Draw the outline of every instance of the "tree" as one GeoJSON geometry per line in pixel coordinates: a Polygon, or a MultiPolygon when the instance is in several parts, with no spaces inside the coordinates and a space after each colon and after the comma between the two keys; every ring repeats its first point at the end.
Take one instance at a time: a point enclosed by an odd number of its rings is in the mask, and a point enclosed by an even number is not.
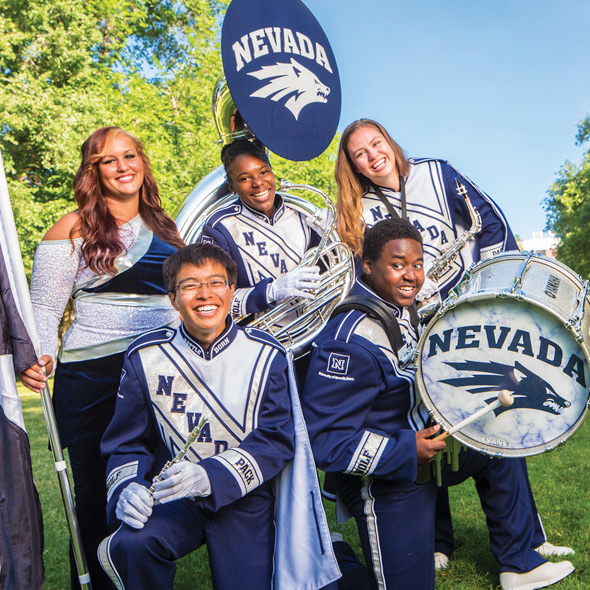
{"type": "MultiPolygon", "coordinates": [[[[590,225],[590,148],[583,156],[579,166],[568,161],[561,167],[558,178],[549,191],[544,203],[545,208],[548,213],[547,229],[553,231],[560,241],[557,251],[557,258],[584,277],[590,277],[590,236],[588,232],[590,225]]],[[[576,139],[577,145],[582,145],[590,139],[590,114],[579,124],[576,139]]]]}
{"type": "MultiPolygon", "coordinates": [[[[164,206],[171,215],[198,181],[219,165],[220,148],[212,114],[211,96],[216,79],[222,72],[219,43],[221,17],[229,0],[89,0],[83,4],[76,0],[3,0],[0,9],[0,143],[26,270],[30,273],[34,251],[46,230],[63,214],[74,209],[72,181],[80,161],[79,147],[97,127],[119,125],[140,138],[144,144],[160,189],[164,206]]],[[[278,174],[294,182],[312,184],[334,196],[333,168],[335,143],[326,153],[310,162],[296,163],[272,158],[278,174]]]]}
{"type": "Polygon", "coordinates": [[[221,70],[218,42],[220,13],[229,0],[92,0],[82,3],[72,0],[3,0],[0,11],[0,143],[26,270],[30,271],[34,249],[45,231],[63,214],[74,209],[71,186],[79,161],[79,146],[97,127],[119,124],[144,142],[160,187],[165,208],[172,210],[190,188],[217,163],[214,145],[216,135],[210,111],[213,82],[221,70]]]}

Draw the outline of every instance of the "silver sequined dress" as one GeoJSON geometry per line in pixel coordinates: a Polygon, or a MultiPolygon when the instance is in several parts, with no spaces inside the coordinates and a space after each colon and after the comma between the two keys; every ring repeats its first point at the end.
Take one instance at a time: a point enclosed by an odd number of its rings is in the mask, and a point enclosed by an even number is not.
{"type": "MultiPolygon", "coordinates": [[[[69,240],[42,241],[36,251],[31,282],[31,295],[35,317],[42,343],[42,354],[47,354],[55,358],[57,347],[58,327],[70,296],[74,299],[75,319],[65,335],[59,355],[60,362],[67,362],[93,359],[124,351],[132,340],[145,331],[177,322],[178,314],[172,307],[166,294],[154,294],[100,291],[100,287],[113,279],[113,275],[98,275],[86,267],[80,253],[82,238],[74,239],[74,248],[69,240]]],[[[117,275],[129,270],[145,256],[152,243],[153,235],[138,216],[120,227],[121,238],[127,252],[116,261],[117,275]]]]}

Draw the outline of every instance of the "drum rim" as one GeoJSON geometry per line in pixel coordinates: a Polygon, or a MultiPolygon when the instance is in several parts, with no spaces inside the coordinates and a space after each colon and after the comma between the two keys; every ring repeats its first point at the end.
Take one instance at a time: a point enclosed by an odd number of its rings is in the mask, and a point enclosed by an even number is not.
{"type": "MultiPolygon", "coordinates": [[[[582,425],[588,413],[590,402],[590,389],[586,388],[587,398],[583,410],[578,418],[566,431],[555,438],[540,445],[525,448],[495,447],[477,441],[459,431],[452,436],[467,447],[491,456],[504,457],[514,457],[518,458],[537,455],[560,448],[582,425]]],[[[483,291],[475,294],[477,297],[462,294],[455,299],[452,306],[448,306],[440,313],[435,314],[422,333],[418,342],[414,365],[416,377],[416,386],[423,402],[430,416],[446,430],[453,426],[438,410],[429,395],[424,382],[422,367],[422,353],[428,336],[436,323],[452,310],[467,302],[479,301],[496,298],[491,291],[483,291]]],[[[571,327],[563,322],[563,318],[558,315],[549,308],[541,305],[536,301],[521,297],[507,296],[502,298],[512,301],[522,301],[543,309],[560,322],[578,343],[584,354],[586,366],[590,368],[590,350],[584,345],[586,341],[578,341],[571,327]]],[[[590,304],[587,296],[586,301],[590,304]]]]}

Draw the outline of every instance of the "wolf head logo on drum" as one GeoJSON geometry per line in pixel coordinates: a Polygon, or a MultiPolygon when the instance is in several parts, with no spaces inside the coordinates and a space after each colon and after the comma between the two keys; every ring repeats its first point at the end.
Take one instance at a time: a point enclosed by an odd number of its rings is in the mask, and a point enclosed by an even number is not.
{"type": "MultiPolygon", "coordinates": [[[[532,409],[559,415],[562,411],[571,406],[571,403],[559,395],[549,383],[517,361],[512,366],[491,361],[486,362],[467,361],[460,363],[444,363],[459,371],[470,372],[470,376],[441,380],[441,382],[456,387],[463,387],[473,394],[492,392],[498,393],[501,389],[506,389],[514,395],[514,402],[512,406],[508,407],[501,406],[493,411],[496,417],[503,412],[518,408],[532,409]]],[[[485,400],[488,404],[495,400],[495,396],[485,400]]]]}
{"type": "Polygon", "coordinates": [[[302,65],[292,58],[290,63],[277,63],[271,66],[262,66],[260,70],[248,73],[260,80],[270,80],[266,85],[250,95],[251,97],[268,98],[276,102],[287,97],[284,106],[290,111],[297,120],[302,109],[309,104],[316,102],[327,102],[327,97],[330,92],[329,87],[323,84],[313,72],[302,65]]]}

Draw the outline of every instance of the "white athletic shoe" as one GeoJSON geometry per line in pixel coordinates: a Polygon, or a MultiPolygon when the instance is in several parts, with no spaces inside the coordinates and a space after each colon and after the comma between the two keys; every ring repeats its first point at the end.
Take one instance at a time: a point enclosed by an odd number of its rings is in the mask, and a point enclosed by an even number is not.
{"type": "Polygon", "coordinates": [[[502,590],[534,590],[552,585],[566,577],[574,571],[573,565],[568,561],[556,562],[558,563],[547,562],[528,572],[524,573],[506,572],[500,573],[500,583],[502,590]]]}
{"type": "Polygon", "coordinates": [[[572,548],[564,546],[556,546],[548,542],[545,542],[540,546],[535,549],[538,553],[545,557],[560,556],[574,554],[575,552],[572,548]]]}
{"type": "Polygon", "coordinates": [[[445,554],[441,552],[434,552],[434,558],[435,570],[438,571],[443,570],[448,568],[449,564],[449,557],[445,554]]]}

